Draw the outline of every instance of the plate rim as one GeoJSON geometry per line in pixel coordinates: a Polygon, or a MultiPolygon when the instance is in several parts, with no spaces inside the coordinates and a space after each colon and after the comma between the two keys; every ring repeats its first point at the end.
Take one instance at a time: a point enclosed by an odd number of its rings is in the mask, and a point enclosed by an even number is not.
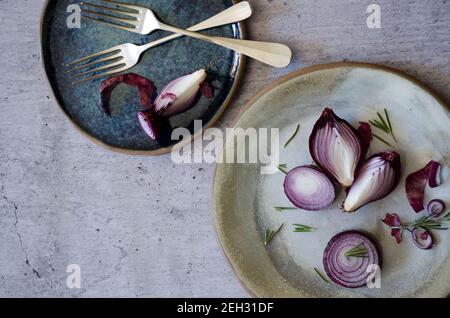
{"type": "MultiPolygon", "coordinates": [[[[52,85],[50,79],[44,60],[44,22],[46,13],[50,2],[58,0],[45,0],[41,11],[40,18],[39,41],[40,45],[41,65],[44,71],[44,80],[47,84],[51,92],[50,96],[62,112],[66,118],[79,133],[95,144],[113,152],[136,156],[142,155],[151,156],[158,156],[170,153],[173,150],[181,149],[184,146],[191,143],[202,135],[204,130],[210,128],[216,124],[222,116],[233,100],[237,92],[245,71],[247,57],[242,54],[238,54],[239,58],[235,79],[227,96],[212,118],[208,121],[207,125],[203,126],[201,130],[195,133],[189,138],[184,139],[168,147],[164,147],[154,150],[133,150],[111,145],[101,140],[80,127],[70,116],[60,103],[57,98],[52,85]]],[[[243,20],[238,23],[241,35],[240,39],[247,39],[247,29],[243,20]]],[[[241,2],[241,0],[230,0],[235,4],[241,2]]]]}
{"type": "MultiPolygon", "coordinates": [[[[232,127],[234,128],[243,115],[262,97],[277,87],[292,79],[313,73],[318,71],[350,67],[383,71],[400,77],[419,87],[430,95],[445,109],[449,112],[450,108],[448,104],[444,102],[444,99],[431,88],[411,75],[393,67],[380,64],[361,62],[346,61],[344,62],[335,62],[322,64],[318,64],[299,69],[289,73],[272,82],[257,92],[239,111],[236,117],[232,122],[232,127]]],[[[217,178],[219,163],[215,163],[212,182],[212,216],[214,227],[214,231],[222,253],[239,283],[250,297],[257,298],[259,297],[247,284],[243,278],[239,275],[236,266],[231,259],[223,244],[219,229],[219,225],[217,221],[217,189],[218,185],[217,178]]]]}

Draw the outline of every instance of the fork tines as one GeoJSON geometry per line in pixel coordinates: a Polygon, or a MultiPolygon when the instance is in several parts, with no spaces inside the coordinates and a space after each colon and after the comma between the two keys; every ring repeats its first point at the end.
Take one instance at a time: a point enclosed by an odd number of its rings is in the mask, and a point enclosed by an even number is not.
{"type": "Polygon", "coordinates": [[[110,26],[129,31],[137,28],[139,24],[139,19],[141,12],[136,7],[132,5],[128,5],[120,2],[109,0],[99,0],[99,1],[114,5],[115,7],[110,7],[98,4],[86,2],[81,2],[82,17],[91,20],[98,22],[104,23],[110,26]]]}
{"type": "Polygon", "coordinates": [[[67,64],[66,67],[73,67],[66,71],[74,81],[73,84],[103,77],[120,72],[126,65],[123,60],[120,47],[118,46],[90,55],[67,64]]]}

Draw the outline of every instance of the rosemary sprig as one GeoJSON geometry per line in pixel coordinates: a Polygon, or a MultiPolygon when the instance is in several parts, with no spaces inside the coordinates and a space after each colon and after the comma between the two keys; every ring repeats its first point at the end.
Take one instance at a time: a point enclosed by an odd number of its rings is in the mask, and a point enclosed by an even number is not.
{"type": "Polygon", "coordinates": [[[418,219],[412,224],[408,227],[412,228],[419,227],[419,228],[428,229],[443,230],[447,230],[448,228],[443,227],[441,222],[440,224],[440,222],[436,220],[434,216],[430,215],[431,216],[424,216],[418,219]]]}
{"type": "Polygon", "coordinates": [[[287,171],[287,164],[280,164],[277,166],[278,170],[279,170],[285,174],[289,173],[287,171]]]}
{"type": "Polygon", "coordinates": [[[346,252],[344,255],[348,257],[360,257],[365,258],[363,257],[368,257],[368,252],[366,247],[362,243],[358,245],[346,252]]]}
{"type": "Polygon", "coordinates": [[[295,138],[298,133],[300,129],[300,124],[298,124],[294,132],[289,139],[285,142],[284,147],[285,149],[291,141],[295,138]]]}
{"type": "Polygon", "coordinates": [[[278,212],[282,212],[286,210],[295,210],[298,208],[294,207],[274,207],[274,209],[278,212]]]}
{"type": "Polygon", "coordinates": [[[326,278],[324,274],[320,272],[317,268],[314,267],[314,270],[323,281],[327,283],[330,283],[330,281],[326,278]]]}
{"type": "Polygon", "coordinates": [[[390,147],[393,147],[391,144],[379,136],[373,133],[372,132],[372,136],[384,143],[390,147]]]}
{"type": "Polygon", "coordinates": [[[281,224],[278,229],[274,231],[269,229],[266,229],[264,241],[264,245],[267,246],[273,239],[281,230],[283,228],[284,224],[281,224]]]}
{"type": "MultiPolygon", "coordinates": [[[[384,119],[383,115],[378,112],[377,113],[377,119],[369,120],[369,123],[373,126],[381,130],[392,137],[395,142],[397,142],[397,140],[394,134],[392,126],[387,109],[384,109],[384,114],[385,118],[384,119]]],[[[392,146],[392,145],[382,138],[374,134],[373,135],[374,137],[387,144],[387,145],[392,146]]]]}
{"type": "Polygon", "coordinates": [[[443,222],[450,222],[450,212],[446,214],[442,219],[443,222]]]}
{"type": "Polygon", "coordinates": [[[306,225],[298,224],[292,224],[295,226],[295,230],[294,228],[293,232],[311,232],[317,230],[314,228],[306,225]]]}
{"type": "Polygon", "coordinates": [[[427,230],[448,230],[448,228],[443,226],[441,222],[450,222],[450,213],[449,213],[440,219],[435,217],[432,215],[423,216],[417,219],[412,223],[407,224],[403,224],[397,227],[390,227],[396,229],[400,229],[403,233],[404,229],[410,232],[414,230],[416,228],[421,228],[427,230]]]}

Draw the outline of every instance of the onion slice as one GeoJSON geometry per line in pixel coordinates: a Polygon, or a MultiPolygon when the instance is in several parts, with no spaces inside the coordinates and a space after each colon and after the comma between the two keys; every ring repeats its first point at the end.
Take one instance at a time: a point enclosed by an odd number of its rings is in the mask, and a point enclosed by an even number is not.
{"type": "Polygon", "coordinates": [[[437,187],[440,183],[440,164],[435,161],[430,161],[425,167],[407,176],[405,184],[406,195],[411,206],[414,210],[417,213],[424,210],[424,206],[425,188],[428,181],[430,187],[437,187]]]}
{"type": "Polygon", "coordinates": [[[368,266],[381,264],[378,251],[374,242],[367,236],[357,231],[346,231],[336,235],[330,240],[323,253],[323,263],[326,274],[332,281],[341,286],[348,288],[357,288],[366,285],[370,273],[366,272],[368,266]],[[344,255],[355,247],[363,247],[367,252],[364,257],[351,257],[344,255]]]}
{"type": "Polygon", "coordinates": [[[330,205],[335,200],[335,190],[333,184],[325,174],[317,168],[313,166],[300,166],[289,171],[286,176],[284,182],[284,191],[289,200],[297,207],[305,210],[314,211],[320,210],[330,205]]]}
{"type": "Polygon", "coordinates": [[[309,139],[309,147],[311,156],[317,165],[331,178],[333,182],[338,183],[345,187],[351,186],[354,180],[355,172],[362,156],[362,151],[361,142],[355,130],[349,123],[335,115],[332,109],[325,108],[320,118],[315,124],[309,139]]]}
{"type": "Polygon", "coordinates": [[[401,167],[400,156],[397,152],[391,151],[380,153],[374,155],[367,160],[360,169],[355,181],[352,186],[348,189],[347,195],[343,205],[344,210],[348,212],[353,212],[365,205],[369,203],[383,198],[390,194],[396,187],[400,179],[401,167]]]}
{"type": "Polygon", "coordinates": [[[430,201],[427,206],[427,211],[428,215],[432,216],[437,217],[441,216],[445,210],[446,207],[444,202],[442,200],[438,199],[434,199],[430,201]]]}
{"type": "Polygon", "coordinates": [[[412,232],[411,231],[414,244],[421,249],[427,250],[432,248],[435,244],[435,241],[432,234],[429,230],[421,228],[414,228],[412,232]]]}

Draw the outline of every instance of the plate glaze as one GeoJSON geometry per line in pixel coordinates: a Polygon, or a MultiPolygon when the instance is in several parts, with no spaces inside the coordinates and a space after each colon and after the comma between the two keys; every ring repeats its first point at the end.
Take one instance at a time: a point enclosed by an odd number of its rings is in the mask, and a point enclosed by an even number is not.
{"type": "MultiPolygon", "coordinates": [[[[106,117],[98,106],[100,80],[73,85],[71,79],[67,76],[65,64],[77,59],[122,43],[128,42],[140,45],[170,34],[166,32],[157,31],[145,36],[110,27],[90,20],[82,19],[80,29],[68,29],[66,20],[69,15],[66,11],[68,5],[80,2],[72,0],[48,0],[42,19],[41,41],[44,66],[52,88],[60,106],[72,122],[95,141],[112,149],[125,151],[129,153],[160,154],[168,152],[176,142],[164,147],[153,141],[142,131],[136,119],[136,112],[139,108],[139,100],[136,88],[121,84],[113,93],[111,106],[113,110],[113,118],[106,117]]],[[[143,54],[139,64],[127,71],[136,73],[152,80],[159,91],[169,82],[178,77],[195,71],[202,67],[209,67],[208,73],[216,90],[214,98],[209,99],[202,97],[192,109],[171,118],[172,127],[186,127],[194,134],[193,120],[203,120],[203,127],[209,127],[218,119],[230,101],[236,89],[243,65],[242,56],[230,50],[194,39],[183,37],[151,49],[143,54]]],[[[152,8],[162,21],[179,27],[186,28],[210,17],[231,6],[238,1],[228,0],[189,0],[132,0],[127,2],[152,8]]],[[[211,35],[239,38],[243,38],[243,28],[241,23],[203,31],[211,35]]]]}
{"type": "MultiPolygon", "coordinates": [[[[377,111],[388,107],[398,142],[395,148],[401,155],[402,165],[402,178],[398,187],[386,198],[363,207],[354,214],[345,214],[339,209],[344,197],[343,191],[338,192],[337,198],[331,207],[318,212],[298,210],[281,212],[274,211],[274,206],[292,206],[283,191],[284,174],[260,175],[260,164],[217,164],[214,182],[214,218],[219,239],[225,253],[239,279],[252,295],[260,297],[444,297],[450,293],[450,231],[433,231],[438,245],[430,251],[420,250],[414,246],[407,232],[403,242],[397,246],[387,227],[379,221],[388,212],[398,213],[403,222],[409,222],[424,214],[415,214],[407,202],[404,189],[405,177],[423,166],[431,159],[437,160],[448,167],[450,154],[449,133],[450,121],[448,108],[418,82],[390,68],[360,63],[338,63],[312,67],[295,72],[278,81],[257,95],[247,106],[237,121],[235,127],[280,128],[280,163],[285,163],[289,168],[312,163],[308,148],[308,140],[313,126],[325,106],[332,106],[336,114],[346,119],[353,125],[374,118],[377,111]],[[346,230],[358,230],[366,232],[377,241],[382,253],[381,288],[377,289],[362,288],[348,289],[323,282],[314,271],[314,266],[323,272],[322,257],[323,251],[329,240],[336,234],[346,230]],[[282,223],[286,224],[284,228],[267,248],[263,245],[264,229],[275,229],[282,223]],[[294,222],[315,227],[317,231],[309,233],[293,233],[294,222]],[[299,133],[286,149],[281,148],[300,122],[301,128],[299,133]]],[[[446,182],[438,188],[426,190],[427,199],[440,198],[449,203],[450,181],[447,176],[446,182]]],[[[374,139],[369,154],[382,151],[389,147],[374,139]]],[[[225,152],[235,144],[227,140],[225,152]]]]}

